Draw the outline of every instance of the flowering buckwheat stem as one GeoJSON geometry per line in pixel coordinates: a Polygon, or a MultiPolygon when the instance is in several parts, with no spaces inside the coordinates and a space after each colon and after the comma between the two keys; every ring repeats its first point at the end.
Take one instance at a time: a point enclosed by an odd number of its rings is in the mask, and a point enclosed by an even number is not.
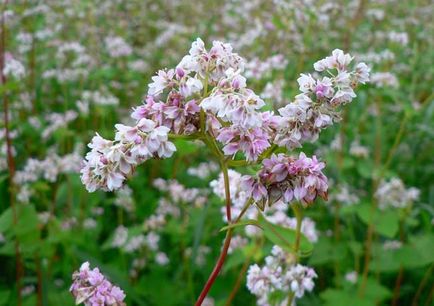
{"type": "MultiPolygon", "coordinates": [[[[228,252],[232,236],[232,229],[229,229],[227,232],[222,250],[217,262],[202,291],[197,300],[195,304],[196,306],[200,306],[207,295],[219,273],[223,265],[228,252]]],[[[224,180],[225,192],[226,214],[228,223],[231,223],[231,203],[230,192],[228,171],[227,166],[224,161],[221,161],[221,166],[223,174],[224,180]]]]}

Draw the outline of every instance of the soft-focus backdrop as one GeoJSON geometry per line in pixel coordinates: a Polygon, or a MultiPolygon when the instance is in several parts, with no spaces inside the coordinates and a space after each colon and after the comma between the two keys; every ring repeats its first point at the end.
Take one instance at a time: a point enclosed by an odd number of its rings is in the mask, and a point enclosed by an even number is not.
{"type": "MultiPolygon", "coordinates": [[[[434,196],[433,9],[432,1],[377,0],[373,1],[258,0],[190,1],[77,0],[13,1],[0,0],[2,77],[0,88],[1,103],[0,138],[0,305],[75,305],[69,290],[72,274],[85,260],[98,267],[106,276],[125,291],[127,305],[193,305],[220,252],[224,235],[218,231],[226,224],[222,212],[223,202],[218,193],[219,167],[200,146],[179,140],[175,142],[178,150],[172,159],[147,161],[121,191],[88,193],[80,181],[79,172],[87,144],[96,131],[111,140],[114,136],[114,123],[130,123],[130,108],[140,105],[153,75],[159,69],[175,66],[189,50],[192,41],[199,37],[209,46],[214,39],[228,42],[248,62],[245,73],[249,84],[267,103],[270,111],[285,106],[298,92],[297,79],[301,73],[312,73],[314,63],[338,47],[371,67],[371,82],[359,88],[354,102],[343,110],[341,123],[322,133],[319,142],[305,145],[305,150],[327,161],[325,172],[330,180],[329,201],[318,201],[307,213],[310,240],[314,243],[314,253],[306,261],[318,274],[313,292],[297,301],[297,305],[363,306],[376,305],[432,305],[434,290],[434,196]],[[365,281],[363,298],[356,298],[362,277],[365,281]]],[[[231,305],[256,305],[256,297],[246,288],[246,271],[253,262],[261,266],[272,245],[239,229],[223,270],[210,293],[205,305],[224,305],[232,291],[236,294],[231,305]]]]}

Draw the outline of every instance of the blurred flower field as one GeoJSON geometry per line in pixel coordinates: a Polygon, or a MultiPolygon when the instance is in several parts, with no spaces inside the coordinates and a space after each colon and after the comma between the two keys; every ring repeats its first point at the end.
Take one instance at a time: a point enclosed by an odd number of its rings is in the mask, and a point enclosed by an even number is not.
{"type": "Polygon", "coordinates": [[[191,305],[222,306],[237,305],[357,306],[390,305],[428,306],[434,304],[434,30],[432,1],[364,0],[321,1],[317,0],[188,1],[164,0],[48,0],[42,1],[0,0],[0,305],[93,305],[191,305]]]}

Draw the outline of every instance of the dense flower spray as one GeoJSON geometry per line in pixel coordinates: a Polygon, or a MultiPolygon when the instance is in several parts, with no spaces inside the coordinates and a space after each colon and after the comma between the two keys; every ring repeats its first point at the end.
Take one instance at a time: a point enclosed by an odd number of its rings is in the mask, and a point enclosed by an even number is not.
{"type": "MultiPolygon", "coordinates": [[[[152,79],[144,103],[134,109],[131,116],[137,122],[132,126],[116,124],[115,140],[107,140],[97,134],[89,145],[91,151],[87,154],[81,173],[82,181],[90,192],[100,189],[107,191],[119,189],[138,165],[151,158],[170,158],[176,150],[173,139],[200,140],[206,145],[221,167],[224,179],[213,183],[214,191],[226,199],[225,220],[233,224],[232,211],[237,213],[236,223],[245,213],[258,218],[258,212],[252,213],[253,203],[263,211],[268,207],[295,205],[300,202],[303,208],[311,205],[318,196],[327,200],[328,183],[323,171],[325,164],[314,157],[309,157],[302,153],[297,156],[290,156],[283,153],[275,154],[277,148],[281,152],[301,147],[303,143],[315,141],[322,130],[340,119],[339,108],[356,98],[354,90],[359,83],[363,84],[369,80],[369,68],[362,62],[351,69],[352,57],[341,50],[333,50],[332,55],[315,63],[316,74],[302,74],[298,80],[300,92],[294,100],[276,112],[264,110],[266,103],[247,84],[245,73],[245,60],[234,52],[230,44],[214,41],[210,49],[206,49],[204,42],[199,37],[192,45],[190,51],[175,68],[160,70],[152,79]],[[234,166],[254,166],[261,166],[256,175],[242,176],[227,168],[234,166]]],[[[284,277],[276,279],[274,286],[280,290],[294,292],[287,298],[300,297],[313,288],[314,271],[299,264],[294,260],[286,271],[276,267],[284,277]]],[[[278,209],[267,216],[270,221],[296,229],[298,237],[304,232],[315,242],[316,236],[312,223],[307,218],[302,226],[302,218],[283,218],[284,210],[278,209]]],[[[243,244],[243,239],[237,238],[231,245],[232,229],[229,229],[217,264],[199,296],[196,305],[202,304],[218,274],[229,250],[243,244]]],[[[257,286],[252,279],[249,288],[265,302],[269,294],[262,291],[269,287],[257,286]]],[[[251,268],[249,275],[253,280],[260,269],[251,268]]],[[[276,247],[274,253],[285,253],[276,247]]]]}
{"type": "Polygon", "coordinates": [[[125,297],[124,292],[118,287],[111,284],[100,272],[98,268],[90,269],[90,263],[86,262],[81,265],[80,270],[73,273],[73,283],[70,289],[76,300],[76,304],[84,303],[85,306],[99,306],[103,305],[110,306],[122,306],[126,305],[123,301],[125,297]]]}

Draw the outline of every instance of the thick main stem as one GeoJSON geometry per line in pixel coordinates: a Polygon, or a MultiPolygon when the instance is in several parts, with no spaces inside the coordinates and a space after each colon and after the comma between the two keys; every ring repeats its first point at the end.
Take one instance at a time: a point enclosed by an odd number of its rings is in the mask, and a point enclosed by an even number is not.
{"type": "MultiPolygon", "coordinates": [[[[213,270],[195,304],[195,306],[200,306],[207,295],[212,286],[221,270],[228,252],[232,236],[232,229],[228,229],[225,239],[223,247],[220,255],[213,270]]],[[[224,180],[225,194],[226,214],[229,225],[231,222],[231,207],[230,188],[229,181],[228,170],[227,166],[224,161],[221,161],[221,166],[223,174],[224,180]]]]}
{"type": "MultiPolygon", "coordinates": [[[[17,222],[17,216],[15,204],[14,185],[15,163],[12,151],[12,143],[10,135],[9,120],[9,104],[7,91],[4,88],[3,93],[3,100],[4,122],[7,157],[8,171],[9,172],[10,202],[13,214],[13,220],[14,226],[17,222]]],[[[1,28],[0,49],[0,76],[2,88],[6,85],[7,79],[3,72],[5,64],[5,59],[6,39],[4,15],[2,14],[0,28],[1,28]]],[[[15,241],[16,272],[17,301],[17,305],[21,306],[22,302],[21,286],[22,270],[21,258],[18,238],[16,236],[15,241]]],[[[3,6],[3,11],[5,11],[7,6],[8,1],[6,0],[3,6]]]]}

